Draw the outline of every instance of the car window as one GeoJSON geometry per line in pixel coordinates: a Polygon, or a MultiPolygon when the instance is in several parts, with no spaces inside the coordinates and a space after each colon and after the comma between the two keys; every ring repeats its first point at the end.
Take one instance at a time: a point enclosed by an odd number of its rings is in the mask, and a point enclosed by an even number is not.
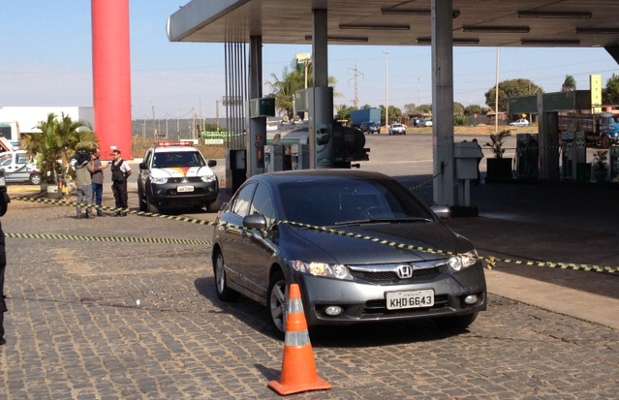
{"type": "Polygon", "coordinates": [[[302,181],[279,184],[278,188],[285,218],[292,221],[324,226],[329,226],[348,221],[375,219],[433,218],[430,212],[407,190],[395,181],[386,179],[363,179],[343,177],[322,178],[318,181],[302,181]]]}
{"type": "Polygon", "coordinates": [[[160,152],[154,154],[152,168],[169,168],[192,167],[203,167],[205,163],[204,159],[198,151],[184,151],[180,152],[160,152]]]}
{"type": "Polygon", "coordinates": [[[19,154],[17,155],[17,159],[16,163],[19,165],[22,165],[27,163],[27,158],[26,154],[19,154]]]}
{"type": "Polygon", "coordinates": [[[145,164],[148,168],[149,167],[151,156],[152,155],[152,151],[150,150],[148,150],[144,158],[144,166],[145,164]]]}
{"type": "Polygon", "coordinates": [[[7,154],[0,157],[0,166],[7,166],[11,165],[12,159],[12,158],[11,154],[7,154]]]}
{"type": "Polygon", "coordinates": [[[273,203],[273,199],[270,191],[267,185],[263,184],[259,184],[255,192],[250,211],[250,215],[257,213],[263,215],[267,221],[270,226],[275,219],[275,211],[273,203]]]}
{"type": "Polygon", "coordinates": [[[231,209],[233,213],[238,215],[243,218],[249,214],[250,206],[254,191],[256,187],[256,183],[249,183],[240,190],[235,199],[231,209]]]}

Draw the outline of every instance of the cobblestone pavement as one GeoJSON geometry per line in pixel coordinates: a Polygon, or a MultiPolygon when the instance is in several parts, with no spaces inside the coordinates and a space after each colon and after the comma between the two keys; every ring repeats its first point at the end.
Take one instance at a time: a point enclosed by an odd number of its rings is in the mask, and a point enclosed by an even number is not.
{"type": "MultiPolygon", "coordinates": [[[[281,363],[282,343],[272,337],[262,308],[246,299],[227,305],[215,299],[208,249],[174,245],[95,243],[8,239],[7,297],[10,310],[6,319],[8,344],[0,349],[0,399],[183,399],[260,399],[277,397],[265,386],[268,380],[277,377],[281,363]]],[[[499,297],[490,297],[489,308],[464,335],[449,336],[442,333],[430,322],[333,329],[312,337],[319,371],[335,388],[329,392],[303,394],[297,398],[378,399],[619,399],[619,332],[499,297]]],[[[6,232],[29,232],[134,235],[204,239],[208,228],[139,217],[107,218],[86,221],[71,219],[69,209],[14,203],[2,223],[6,232]]]]}

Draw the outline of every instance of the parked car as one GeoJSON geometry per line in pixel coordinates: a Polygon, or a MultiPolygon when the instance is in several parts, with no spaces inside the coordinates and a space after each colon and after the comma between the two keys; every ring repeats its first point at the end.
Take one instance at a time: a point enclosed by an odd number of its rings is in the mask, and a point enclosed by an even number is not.
{"type": "Polygon", "coordinates": [[[285,319],[286,289],[290,283],[300,283],[309,326],[336,325],[436,317],[437,322],[450,328],[463,329],[473,322],[479,312],[486,309],[486,287],[482,264],[473,245],[461,235],[456,234],[440,221],[437,215],[448,216],[448,209],[435,208],[434,212],[394,179],[378,173],[344,170],[287,171],[286,172],[253,176],[242,186],[218,214],[217,222],[222,223],[213,233],[212,259],[217,297],[225,301],[234,300],[240,293],[266,306],[276,332],[282,333],[285,319]],[[283,220],[330,227],[361,235],[368,235],[392,241],[450,251],[459,255],[448,256],[398,249],[370,241],[316,231],[276,222],[283,220]]]}
{"type": "Polygon", "coordinates": [[[433,123],[431,119],[427,119],[429,120],[423,120],[421,126],[424,127],[432,127],[433,125],[433,123]]]}
{"type": "Polygon", "coordinates": [[[511,126],[516,127],[528,127],[530,124],[528,120],[523,118],[519,119],[508,124],[511,126]]]}
{"type": "Polygon", "coordinates": [[[35,164],[28,159],[27,151],[23,150],[17,150],[8,152],[0,153],[0,168],[4,173],[6,183],[30,183],[34,185],[39,185],[41,182],[41,175],[35,164]]]}
{"type": "Polygon", "coordinates": [[[140,172],[138,179],[138,191],[139,207],[141,211],[158,212],[162,209],[175,208],[206,207],[212,209],[217,199],[219,189],[217,177],[211,168],[217,165],[215,160],[206,161],[198,149],[190,145],[175,143],[165,143],[153,147],[147,150],[142,162],[139,166],[140,172]]]}
{"type": "Polygon", "coordinates": [[[393,123],[390,128],[390,135],[405,135],[406,133],[406,126],[400,123],[393,123]]]}

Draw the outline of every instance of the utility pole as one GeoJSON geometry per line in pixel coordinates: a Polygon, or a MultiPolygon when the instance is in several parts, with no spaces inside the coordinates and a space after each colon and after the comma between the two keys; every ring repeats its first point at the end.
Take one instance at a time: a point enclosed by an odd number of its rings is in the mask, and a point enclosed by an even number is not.
{"type": "Polygon", "coordinates": [[[353,73],[353,78],[352,76],[354,91],[354,98],[353,102],[354,108],[358,109],[359,107],[359,98],[358,81],[359,77],[363,77],[363,73],[359,70],[357,64],[355,64],[354,68],[351,69],[353,73]]]}
{"type": "Polygon", "coordinates": [[[176,121],[177,129],[177,139],[180,139],[181,138],[180,131],[180,121],[178,117],[177,117],[176,121]]]}
{"type": "Polygon", "coordinates": [[[146,124],[147,118],[145,117],[143,121],[143,124],[142,135],[145,140],[146,137],[146,124]]]}
{"type": "Polygon", "coordinates": [[[169,123],[168,125],[169,120],[167,117],[165,121],[166,134],[165,138],[168,139],[169,137],[169,123]]]}
{"type": "Polygon", "coordinates": [[[389,128],[389,52],[387,51],[382,51],[385,56],[385,126],[388,130],[389,128]]]}
{"type": "Polygon", "coordinates": [[[500,49],[501,48],[497,47],[496,52],[496,74],[495,97],[495,134],[499,133],[498,132],[499,104],[499,88],[500,66],[500,49]]]}

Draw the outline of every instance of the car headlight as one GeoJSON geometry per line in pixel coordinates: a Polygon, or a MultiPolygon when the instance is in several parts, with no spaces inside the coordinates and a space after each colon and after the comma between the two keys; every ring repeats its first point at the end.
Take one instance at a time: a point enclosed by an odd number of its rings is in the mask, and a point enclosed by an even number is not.
{"type": "Polygon", "coordinates": [[[306,262],[295,260],[289,262],[290,267],[296,271],[309,274],[313,276],[324,277],[345,280],[352,280],[353,278],[349,270],[346,266],[337,264],[330,264],[318,262],[306,262]]]}
{"type": "Polygon", "coordinates": [[[460,271],[476,264],[479,258],[476,250],[472,250],[462,254],[460,254],[450,257],[448,263],[451,269],[455,271],[460,271]]]}
{"type": "Polygon", "coordinates": [[[151,183],[158,184],[163,184],[167,183],[168,179],[169,178],[163,177],[155,177],[151,176],[150,181],[151,179],[151,183]]]}
{"type": "Polygon", "coordinates": [[[208,183],[208,182],[212,182],[216,180],[216,176],[214,174],[212,175],[207,175],[201,176],[202,181],[208,183]]]}

